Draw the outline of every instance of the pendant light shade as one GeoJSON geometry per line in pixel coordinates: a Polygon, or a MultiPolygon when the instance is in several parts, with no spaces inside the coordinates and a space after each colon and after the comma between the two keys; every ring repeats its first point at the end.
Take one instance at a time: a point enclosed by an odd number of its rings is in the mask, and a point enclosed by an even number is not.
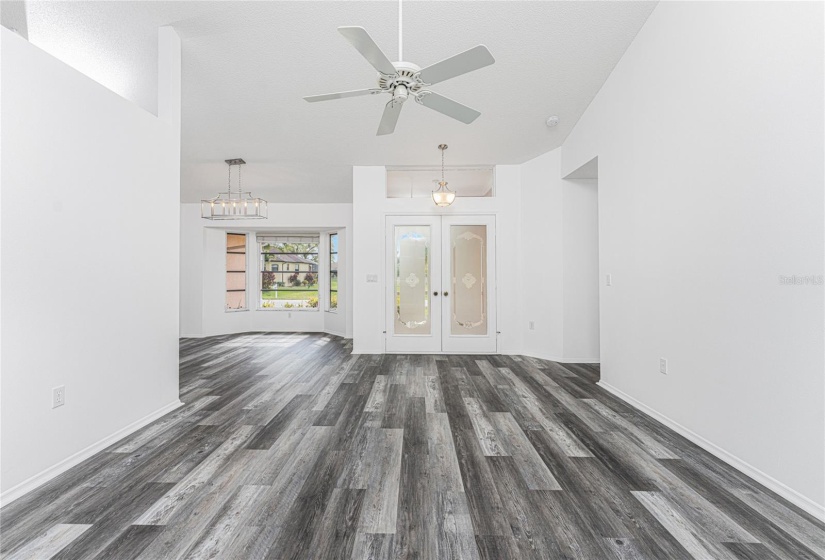
{"type": "Polygon", "coordinates": [[[444,151],[449,147],[445,144],[438,145],[438,149],[442,152],[441,179],[438,183],[439,187],[437,191],[432,191],[432,197],[435,204],[440,207],[445,207],[449,206],[455,201],[456,193],[447,188],[447,183],[444,178],[444,151]]]}
{"type": "Polygon", "coordinates": [[[253,197],[251,192],[243,192],[241,188],[241,166],[246,163],[243,159],[238,158],[225,160],[229,167],[229,175],[227,191],[219,194],[214,198],[201,201],[202,218],[214,220],[262,219],[267,218],[267,202],[262,199],[253,197]],[[238,165],[238,191],[232,191],[231,184],[231,173],[232,167],[238,165]]]}

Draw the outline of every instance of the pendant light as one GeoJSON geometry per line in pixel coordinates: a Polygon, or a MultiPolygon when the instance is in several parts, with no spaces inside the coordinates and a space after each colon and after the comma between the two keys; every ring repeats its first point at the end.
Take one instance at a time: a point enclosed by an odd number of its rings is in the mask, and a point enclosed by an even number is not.
{"type": "Polygon", "coordinates": [[[236,158],[225,160],[229,169],[227,192],[217,194],[214,198],[201,201],[202,213],[202,218],[214,220],[257,219],[263,219],[267,217],[267,202],[262,199],[252,197],[251,192],[243,192],[241,188],[241,166],[247,163],[242,159],[236,158]],[[233,166],[238,166],[238,190],[233,192],[231,186],[231,172],[233,166]]]}
{"type": "Polygon", "coordinates": [[[439,187],[437,191],[432,191],[432,197],[435,204],[440,207],[445,207],[449,206],[455,201],[456,193],[447,188],[447,183],[444,178],[444,151],[449,147],[445,144],[441,144],[437,147],[441,152],[442,156],[441,169],[441,179],[438,183],[439,187]]]}

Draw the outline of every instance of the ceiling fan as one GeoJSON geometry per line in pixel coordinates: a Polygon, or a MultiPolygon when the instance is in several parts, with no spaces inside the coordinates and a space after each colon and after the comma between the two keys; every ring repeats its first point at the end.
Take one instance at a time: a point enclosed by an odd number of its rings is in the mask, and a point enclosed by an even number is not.
{"type": "MultiPolygon", "coordinates": [[[[392,98],[387,102],[376,135],[386,135],[394,132],[403,104],[409,97],[413,97],[417,103],[467,124],[473,122],[481,113],[451,99],[429,90],[429,86],[493,64],[495,60],[485,45],[480,45],[424,68],[409,62],[391,62],[364,28],[355,26],[342,26],[337,29],[378,72],[378,87],[303,97],[306,101],[313,102],[384,93],[390,94],[392,98]]],[[[399,3],[399,59],[403,60],[401,30],[402,16],[399,3]]]]}

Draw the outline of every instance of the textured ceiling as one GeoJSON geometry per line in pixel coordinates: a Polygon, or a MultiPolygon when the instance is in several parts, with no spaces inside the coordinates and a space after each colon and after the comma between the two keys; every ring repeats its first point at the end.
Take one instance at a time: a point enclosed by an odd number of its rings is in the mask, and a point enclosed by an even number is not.
{"type": "Polygon", "coordinates": [[[341,202],[352,200],[351,165],[439,165],[438,143],[449,143],[448,165],[518,164],[560,145],[656,5],[652,2],[493,2],[407,1],[404,5],[404,58],[423,67],[481,43],[487,45],[497,62],[492,66],[436,85],[431,89],[481,111],[482,115],[471,125],[461,124],[415,103],[405,105],[394,135],[375,137],[386,96],[371,96],[308,104],[302,96],[375,86],[376,73],[337,32],[338,25],[363,25],[392,60],[397,60],[398,3],[388,2],[26,2],[29,40],[152,112],[156,106],[156,27],[172,24],[182,39],[183,57],[182,201],[196,201],[226,186],[225,158],[244,157],[244,186],[273,202],[341,202]],[[558,114],[561,123],[553,129],[544,126],[546,117],[558,114]]]}

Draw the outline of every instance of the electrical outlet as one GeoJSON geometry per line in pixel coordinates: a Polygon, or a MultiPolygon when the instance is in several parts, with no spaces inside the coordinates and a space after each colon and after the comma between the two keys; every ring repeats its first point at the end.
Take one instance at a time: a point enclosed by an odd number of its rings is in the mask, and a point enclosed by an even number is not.
{"type": "Polygon", "coordinates": [[[367,274],[366,277],[366,281],[369,283],[377,283],[378,281],[378,275],[376,274],[367,274]]]}
{"type": "Polygon", "coordinates": [[[65,405],[65,386],[61,386],[53,388],[52,398],[52,408],[56,408],[65,405]]]}
{"type": "Polygon", "coordinates": [[[612,286],[612,275],[610,274],[606,274],[605,278],[606,286],[612,286]]]}
{"type": "Polygon", "coordinates": [[[529,330],[535,330],[535,322],[533,321],[529,321],[528,326],[529,330]]]}
{"type": "Polygon", "coordinates": [[[660,373],[664,374],[668,374],[667,367],[667,359],[663,358],[660,358],[659,363],[660,373]]]}
{"type": "Polygon", "coordinates": [[[287,317],[290,318],[292,317],[291,311],[290,313],[289,311],[287,317]]]}

